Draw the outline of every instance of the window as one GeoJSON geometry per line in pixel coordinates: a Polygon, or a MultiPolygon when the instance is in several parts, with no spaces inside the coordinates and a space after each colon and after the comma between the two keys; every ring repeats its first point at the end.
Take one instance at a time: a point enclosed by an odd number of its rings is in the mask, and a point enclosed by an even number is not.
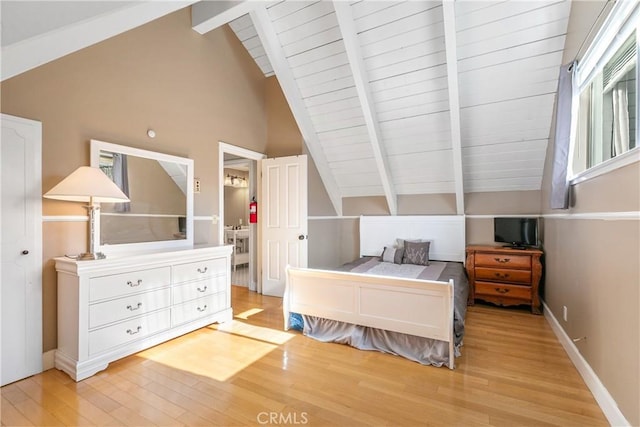
{"type": "Polygon", "coordinates": [[[638,147],[637,119],[638,115],[638,10],[637,5],[634,10],[627,10],[625,16],[621,16],[620,8],[614,9],[605,23],[601,32],[587,52],[583,61],[579,63],[576,75],[577,116],[572,163],[572,171],[574,176],[628,152],[638,147]]]}

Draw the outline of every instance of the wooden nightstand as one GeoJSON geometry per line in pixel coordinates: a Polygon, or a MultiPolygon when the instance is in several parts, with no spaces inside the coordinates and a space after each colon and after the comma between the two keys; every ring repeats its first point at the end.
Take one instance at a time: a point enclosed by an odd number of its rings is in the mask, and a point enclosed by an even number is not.
{"type": "Polygon", "coordinates": [[[544,252],[538,249],[514,249],[505,247],[491,246],[469,245],[466,249],[466,268],[470,283],[469,305],[473,305],[475,299],[482,300],[505,306],[511,305],[530,304],[533,314],[541,314],[539,294],[539,285],[542,274],[542,264],[540,259],[544,252]]]}

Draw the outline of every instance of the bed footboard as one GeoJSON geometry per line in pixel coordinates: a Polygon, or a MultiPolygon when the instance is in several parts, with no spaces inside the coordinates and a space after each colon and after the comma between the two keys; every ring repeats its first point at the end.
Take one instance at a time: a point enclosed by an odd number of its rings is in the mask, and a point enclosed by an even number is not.
{"type": "Polygon", "coordinates": [[[289,316],[291,312],[381,329],[449,342],[449,365],[452,369],[454,365],[453,301],[454,293],[453,279],[449,282],[429,281],[343,272],[288,267],[286,271],[286,283],[283,301],[284,323],[285,330],[289,329],[289,316]]]}

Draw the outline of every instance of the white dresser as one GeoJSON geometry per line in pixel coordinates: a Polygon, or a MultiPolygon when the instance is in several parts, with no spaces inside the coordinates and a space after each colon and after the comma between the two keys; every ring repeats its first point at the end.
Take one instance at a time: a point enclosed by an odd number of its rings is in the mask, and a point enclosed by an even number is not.
{"type": "Polygon", "coordinates": [[[77,382],[104,369],[113,361],[215,322],[229,321],[232,317],[230,289],[230,265],[231,246],[200,247],[202,248],[169,251],[90,261],[77,261],[63,257],[55,259],[58,278],[58,346],[55,359],[56,368],[66,371],[77,382]]]}

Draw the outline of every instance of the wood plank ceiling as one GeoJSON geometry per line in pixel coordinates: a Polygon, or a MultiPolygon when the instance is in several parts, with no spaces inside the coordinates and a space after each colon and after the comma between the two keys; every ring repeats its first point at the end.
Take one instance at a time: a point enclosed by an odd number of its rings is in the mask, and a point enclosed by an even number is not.
{"type": "MultiPolygon", "coordinates": [[[[397,195],[456,193],[459,214],[464,213],[462,192],[540,190],[556,91],[571,3],[567,1],[490,1],[484,2],[374,1],[366,0],[353,2],[307,1],[256,2],[251,11],[231,21],[230,25],[266,76],[276,75],[339,215],[342,197],[385,196],[392,214],[396,213],[397,195]]],[[[193,6],[194,18],[198,11],[198,4],[193,6]]]]}

